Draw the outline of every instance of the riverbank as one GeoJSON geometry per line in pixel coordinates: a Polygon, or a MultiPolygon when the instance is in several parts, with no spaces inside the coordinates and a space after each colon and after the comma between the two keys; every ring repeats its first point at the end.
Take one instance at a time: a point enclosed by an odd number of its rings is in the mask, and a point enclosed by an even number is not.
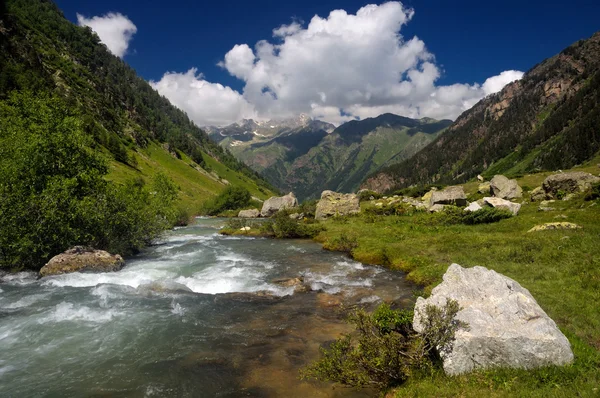
{"type": "MultiPolygon", "coordinates": [[[[598,396],[600,383],[600,312],[597,307],[600,300],[600,257],[597,250],[600,233],[600,206],[598,201],[586,201],[581,197],[570,200],[553,202],[551,211],[541,211],[538,204],[525,201],[518,216],[492,223],[475,225],[454,224],[440,215],[421,212],[408,212],[403,215],[379,215],[367,209],[374,203],[362,203],[363,212],[359,215],[336,218],[318,224],[322,229],[313,237],[326,249],[346,252],[354,259],[363,263],[383,265],[391,269],[405,271],[408,280],[422,286],[425,296],[439,283],[448,266],[455,262],[467,267],[478,265],[492,269],[514,279],[531,292],[540,305],[557,324],[570,341],[575,355],[575,362],[568,366],[527,371],[519,370],[502,370],[479,372],[459,377],[447,377],[441,372],[414,378],[390,394],[400,396],[481,396],[484,390],[486,396],[598,396]],[[568,222],[577,224],[581,229],[528,232],[533,226],[553,222],[568,222]]],[[[232,234],[265,236],[265,231],[248,221],[249,229],[243,230],[236,224],[224,232],[232,234]]],[[[526,176],[520,184],[539,184],[545,175],[526,176]]],[[[465,185],[467,193],[475,196],[476,184],[465,185]]]]}

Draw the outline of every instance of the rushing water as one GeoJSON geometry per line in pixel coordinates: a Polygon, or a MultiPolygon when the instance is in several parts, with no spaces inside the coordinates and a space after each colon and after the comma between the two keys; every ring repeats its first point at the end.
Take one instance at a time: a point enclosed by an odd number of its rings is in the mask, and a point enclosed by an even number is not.
{"type": "Polygon", "coordinates": [[[340,254],[327,252],[311,241],[287,241],[219,236],[216,231],[224,222],[218,219],[199,219],[195,225],[176,230],[162,243],[129,260],[125,268],[117,273],[89,274],[77,273],[39,279],[32,273],[5,275],[0,283],[0,397],[52,396],[103,396],[148,397],[158,396],[221,397],[253,396],[264,397],[307,397],[370,396],[373,391],[354,391],[325,384],[298,380],[298,370],[317,357],[319,347],[348,331],[339,307],[360,304],[371,307],[384,300],[406,305],[410,302],[411,290],[400,274],[355,262],[340,254]],[[274,279],[301,276],[312,291],[294,293],[294,287],[279,286],[274,279]]]}

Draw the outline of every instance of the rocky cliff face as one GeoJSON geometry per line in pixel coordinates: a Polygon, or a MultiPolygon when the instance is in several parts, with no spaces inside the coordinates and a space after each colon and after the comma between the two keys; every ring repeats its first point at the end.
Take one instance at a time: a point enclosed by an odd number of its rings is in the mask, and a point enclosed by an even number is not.
{"type": "Polygon", "coordinates": [[[416,184],[463,182],[480,174],[490,177],[496,174],[517,174],[527,172],[571,167],[592,157],[600,148],[600,133],[597,128],[600,118],[600,31],[587,40],[579,41],[557,55],[542,62],[530,70],[523,79],[507,85],[501,92],[488,96],[464,113],[437,139],[409,160],[381,170],[363,183],[363,187],[385,189],[416,184]],[[384,181],[385,185],[378,186],[378,181],[384,181]]]}

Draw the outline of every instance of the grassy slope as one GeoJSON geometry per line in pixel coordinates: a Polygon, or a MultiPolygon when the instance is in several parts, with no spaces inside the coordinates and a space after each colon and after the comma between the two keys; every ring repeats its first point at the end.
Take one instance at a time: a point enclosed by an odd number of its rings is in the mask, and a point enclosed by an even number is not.
{"type": "MultiPolygon", "coordinates": [[[[492,224],[471,226],[461,225],[445,226],[432,224],[428,215],[400,216],[353,217],[325,222],[328,229],[316,238],[328,247],[335,248],[335,240],[343,234],[357,239],[358,247],[352,251],[353,257],[362,262],[381,264],[407,272],[408,279],[422,285],[426,294],[438,283],[450,263],[455,262],[465,266],[479,265],[493,269],[514,279],[530,291],[550,317],[554,319],[571,342],[576,358],[574,365],[560,368],[547,368],[533,371],[503,370],[476,373],[459,377],[448,377],[441,372],[412,380],[395,391],[396,396],[544,396],[600,396],[600,310],[600,257],[598,253],[598,239],[600,235],[600,204],[577,199],[571,201],[554,203],[555,211],[537,212],[537,204],[525,204],[517,217],[492,224]],[[546,222],[562,221],[561,215],[566,215],[566,220],[581,225],[584,229],[573,231],[550,231],[534,233],[526,232],[534,225],[546,222]]],[[[550,173],[524,176],[519,182],[524,186],[535,187],[550,173]]],[[[585,166],[577,169],[598,173],[597,158],[585,166]]],[[[465,185],[466,190],[475,193],[477,182],[465,185]]]]}
{"type": "Polygon", "coordinates": [[[122,163],[112,161],[110,165],[110,172],[107,179],[120,183],[132,178],[141,177],[144,181],[149,182],[152,176],[159,172],[163,172],[175,182],[180,189],[179,194],[180,204],[190,215],[199,214],[203,204],[209,199],[217,195],[227,184],[221,180],[226,180],[235,185],[245,187],[255,196],[262,199],[270,197],[273,193],[265,190],[262,192],[258,186],[250,179],[228,168],[206,154],[204,158],[208,166],[212,169],[212,173],[198,170],[190,165],[195,163],[184,154],[180,153],[182,159],[176,159],[159,145],[153,142],[148,147],[135,153],[138,165],[136,169],[122,163]]]}

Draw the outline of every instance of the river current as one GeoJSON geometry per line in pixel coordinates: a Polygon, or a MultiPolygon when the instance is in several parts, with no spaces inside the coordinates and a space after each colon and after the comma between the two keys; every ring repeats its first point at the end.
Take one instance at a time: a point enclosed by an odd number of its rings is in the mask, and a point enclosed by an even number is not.
{"type": "Polygon", "coordinates": [[[319,348],[350,330],[344,321],[344,308],[361,305],[371,309],[383,300],[402,306],[411,305],[412,288],[399,273],[355,262],[342,254],[324,251],[317,243],[303,240],[280,240],[222,236],[217,233],[225,220],[198,218],[196,224],[170,232],[164,241],[127,260],[127,265],[120,272],[99,274],[77,273],[37,279],[34,273],[5,274],[0,280],[0,397],[54,396],[185,397],[306,397],[373,396],[373,391],[348,389],[318,382],[299,380],[298,370],[319,356],[319,348]],[[301,277],[309,292],[295,292],[295,287],[282,285],[276,279],[301,277]]]}

